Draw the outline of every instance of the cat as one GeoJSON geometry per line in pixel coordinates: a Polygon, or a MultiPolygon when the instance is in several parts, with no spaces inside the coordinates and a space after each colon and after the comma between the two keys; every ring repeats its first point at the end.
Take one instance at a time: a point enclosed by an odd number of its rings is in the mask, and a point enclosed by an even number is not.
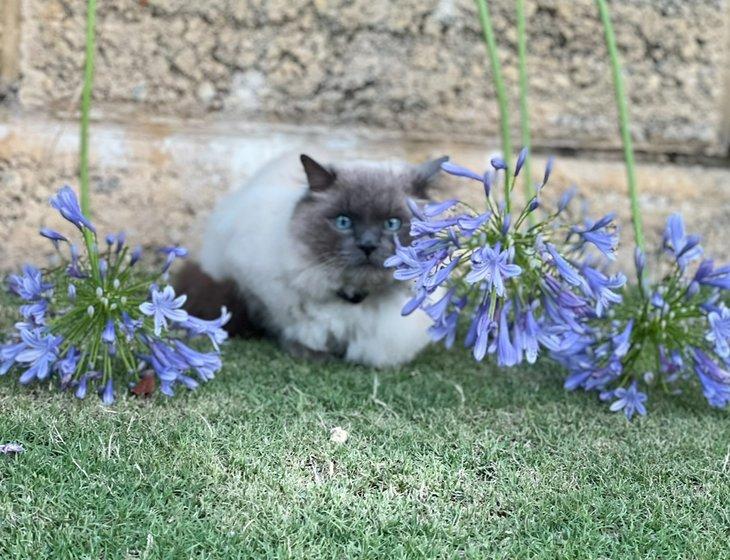
{"type": "Polygon", "coordinates": [[[197,264],[188,263],[176,286],[188,295],[188,311],[209,318],[225,304],[234,315],[227,328],[232,334],[264,334],[275,337],[283,348],[295,356],[312,359],[338,358],[374,367],[393,366],[411,361],[429,342],[429,318],[420,310],[402,317],[401,309],[411,296],[408,284],[394,280],[392,269],[384,268],[384,261],[394,253],[396,235],[403,244],[409,243],[410,212],[405,199],[427,199],[427,191],[435,181],[446,156],[417,166],[401,162],[358,161],[323,164],[306,155],[288,155],[264,167],[246,185],[221,200],[208,220],[197,264]]]}

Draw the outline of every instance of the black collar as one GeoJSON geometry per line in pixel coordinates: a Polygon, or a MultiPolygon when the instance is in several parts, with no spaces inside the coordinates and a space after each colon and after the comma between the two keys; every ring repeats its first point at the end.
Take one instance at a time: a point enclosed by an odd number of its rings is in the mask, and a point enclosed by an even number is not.
{"type": "Polygon", "coordinates": [[[361,292],[358,291],[354,292],[346,292],[341,289],[336,292],[336,295],[341,299],[349,303],[354,304],[358,304],[365,300],[369,293],[365,291],[361,292]]]}

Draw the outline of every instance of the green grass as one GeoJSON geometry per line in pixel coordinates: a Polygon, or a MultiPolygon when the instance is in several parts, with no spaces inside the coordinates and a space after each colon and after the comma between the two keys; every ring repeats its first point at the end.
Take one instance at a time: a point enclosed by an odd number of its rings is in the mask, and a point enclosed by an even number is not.
{"type": "Polygon", "coordinates": [[[594,395],[564,393],[560,372],[546,365],[524,370],[499,371],[473,362],[466,353],[433,348],[407,368],[380,372],[344,364],[316,365],[293,361],[268,342],[234,341],[226,347],[226,367],[213,383],[174,399],[143,402],[127,397],[108,410],[94,398],[81,402],[43,387],[23,389],[10,376],[0,380],[0,441],[20,441],[28,451],[16,457],[0,457],[0,558],[404,558],[728,558],[730,427],[727,414],[708,409],[700,395],[652,398],[652,415],[631,423],[599,406],[594,395]],[[329,429],[343,426],[351,435],[345,445],[329,442],[329,429]]]}

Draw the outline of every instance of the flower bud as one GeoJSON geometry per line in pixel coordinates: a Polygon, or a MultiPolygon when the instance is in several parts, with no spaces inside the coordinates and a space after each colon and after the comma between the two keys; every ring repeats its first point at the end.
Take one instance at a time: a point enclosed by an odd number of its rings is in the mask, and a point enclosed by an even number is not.
{"type": "Polygon", "coordinates": [[[499,157],[495,157],[490,160],[490,162],[492,166],[496,170],[507,169],[507,164],[506,166],[505,160],[499,157]]]}

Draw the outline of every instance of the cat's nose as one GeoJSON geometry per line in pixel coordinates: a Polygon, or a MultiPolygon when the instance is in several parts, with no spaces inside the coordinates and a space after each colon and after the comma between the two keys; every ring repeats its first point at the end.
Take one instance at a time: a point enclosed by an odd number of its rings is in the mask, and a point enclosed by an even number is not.
{"type": "Polygon", "coordinates": [[[359,242],[358,247],[368,258],[374,252],[377,247],[378,246],[372,243],[366,242],[364,243],[360,243],[359,242]]]}

